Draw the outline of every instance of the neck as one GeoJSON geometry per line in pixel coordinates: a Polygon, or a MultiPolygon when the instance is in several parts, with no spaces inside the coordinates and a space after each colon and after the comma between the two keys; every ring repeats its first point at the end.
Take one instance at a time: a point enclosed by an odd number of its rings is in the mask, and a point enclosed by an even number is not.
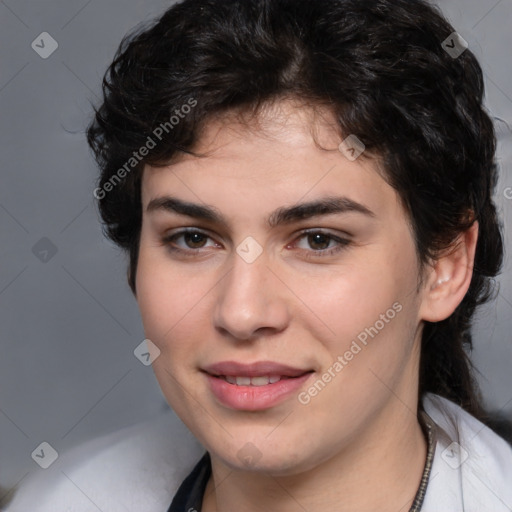
{"type": "Polygon", "coordinates": [[[395,395],[390,394],[389,401],[371,426],[358,433],[357,439],[320,464],[305,472],[284,476],[277,476],[240,470],[232,470],[211,453],[212,475],[206,487],[202,508],[203,512],[219,512],[227,510],[243,510],[247,512],[258,512],[272,510],[283,512],[294,512],[306,510],[336,510],[340,512],[361,512],[371,510],[386,512],[407,511],[411,506],[420,483],[426,458],[427,444],[416,414],[417,404],[404,405],[395,395]]]}

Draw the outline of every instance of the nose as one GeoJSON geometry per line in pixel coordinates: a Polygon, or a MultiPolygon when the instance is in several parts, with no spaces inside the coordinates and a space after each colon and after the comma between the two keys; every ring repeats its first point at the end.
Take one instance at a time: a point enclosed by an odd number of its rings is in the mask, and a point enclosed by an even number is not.
{"type": "Polygon", "coordinates": [[[233,338],[240,341],[255,339],[265,333],[270,334],[280,332],[285,329],[289,322],[289,310],[286,295],[286,287],[283,283],[269,267],[264,252],[257,260],[251,263],[246,262],[238,254],[234,254],[232,268],[216,287],[217,297],[213,318],[216,329],[220,330],[224,335],[228,334],[233,338]]]}

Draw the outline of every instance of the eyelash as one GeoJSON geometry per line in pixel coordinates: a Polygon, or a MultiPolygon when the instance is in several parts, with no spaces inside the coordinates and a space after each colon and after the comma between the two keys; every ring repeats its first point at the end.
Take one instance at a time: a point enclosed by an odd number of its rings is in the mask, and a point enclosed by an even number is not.
{"type": "MultiPolygon", "coordinates": [[[[300,233],[299,236],[294,240],[299,240],[305,237],[318,234],[322,235],[333,241],[337,242],[338,245],[329,249],[307,251],[304,255],[305,259],[314,259],[314,258],[331,256],[338,253],[353,243],[347,239],[338,237],[321,230],[307,230],[300,233]]],[[[197,234],[202,235],[207,238],[212,238],[208,234],[196,229],[189,229],[180,231],[171,235],[165,236],[160,241],[166,246],[171,253],[178,254],[188,257],[194,257],[203,250],[202,248],[185,250],[172,245],[177,239],[187,234],[197,234]]]]}

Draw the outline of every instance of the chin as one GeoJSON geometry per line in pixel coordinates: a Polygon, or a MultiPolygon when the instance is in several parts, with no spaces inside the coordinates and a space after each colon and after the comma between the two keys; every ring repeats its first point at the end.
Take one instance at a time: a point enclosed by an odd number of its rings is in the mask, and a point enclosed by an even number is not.
{"type": "Polygon", "coordinates": [[[229,453],[226,453],[226,446],[224,445],[224,451],[219,453],[219,451],[209,449],[210,453],[221,460],[228,467],[234,471],[247,471],[275,476],[290,476],[305,471],[314,467],[322,461],[318,460],[318,454],[310,457],[303,451],[299,454],[292,446],[287,450],[282,447],[270,445],[263,435],[260,445],[267,446],[261,450],[257,448],[256,444],[250,441],[242,441],[238,443],[229,444],[229,453]]]}

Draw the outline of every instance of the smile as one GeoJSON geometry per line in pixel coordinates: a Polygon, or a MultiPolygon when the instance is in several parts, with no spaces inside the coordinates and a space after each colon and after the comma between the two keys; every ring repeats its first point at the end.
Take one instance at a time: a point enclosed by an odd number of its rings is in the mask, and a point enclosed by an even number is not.
{"type": "Polygon", "coordinates": [[[225,380],[229,383],[239,386],[262,386],[270,384],[274,384],[282,379],[286,379],[291,377],[276,375],[270,376],[249,377],[245,376],[218,376],[225,380]]]}
{"type": "Polygon", "coordinates": [[[274,407],[297,395],[314,373],[312,370],[296,377],[275,375],[265,375],[256,377],[215,375],[205,373],[209,388],[213,396],[220,405],[231,409],[247,411],[260,411],[274,407]]]}

